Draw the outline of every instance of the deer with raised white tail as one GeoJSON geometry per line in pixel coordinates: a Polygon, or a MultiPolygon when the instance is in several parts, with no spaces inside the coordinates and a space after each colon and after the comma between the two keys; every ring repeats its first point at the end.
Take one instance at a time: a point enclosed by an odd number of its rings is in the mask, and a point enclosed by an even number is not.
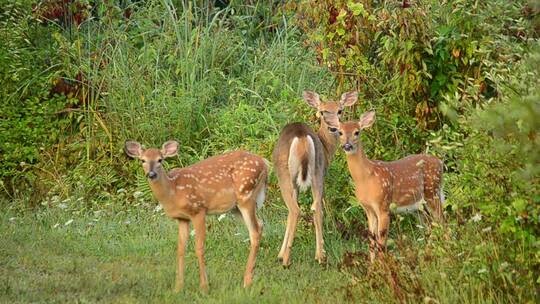
{"type": "Polygon", "coordinates": [[[165,158],[175,156],[178,150],[178,143],[174,141],[168,141],[159,149],[152,148],[144,150],[138,142],[128,141],[125,145],[126,154],[133,158],[141,160],[144,172],[148,180],[152,192],[163,208],[168,217],[178,220],[179,226],[177,257],[178,261],[175,290],[180,291],[184,284],[184,258],[186,245],[189,238],[189,223],[192,222],[195,232],[195,249],[199,265],[200,287],[206,293],[208,286],[204,255],[204,245],[206,230],[205,219],[207,214],[219,214],[224,213],[236,207],[240,211],[249,232],[251,246],[244,277],[244,288],[252,283],[256,257],[262,232],[262,225],[257,218],[255,212],[257,208],[262,206],[265,196],[268,168],[267,161],[263,158],[245,151],[236,151],[209,158],[187,167],[174,169],[167,173],[162,163],[165,158]]]}
{"type": "Polygon", "coordinates": [[[372,126],[375,120],[375,111],[363,113],[359,121],[353,121],[342,123],[334,117],[328,117],[326,121],[330,128],[337,128],[343,150],[345,151],[349,170],[354,181],[356,197],[366,213],[370,234],[370,260],[375,260],[376,251],[385,251],[390,219],[391,204],[395,204],[395,212],[406,212],[418,210],[423,202],[427,203],[428,210],[435,220],[443,221],[443,208],[444,198],[442,186],[443,162],[436,157],[425,154],[410,155],[398,160],[388,162],[368,159],[365,154],[360,139],[361,131],[372,126]]]}
{"type": "Polygon", "coordinates": [[[293,123],[285,126],[281,132],[273,153],[273,161],[281,192],[288,209],[287,225],[282,245],[278,257],[286,267],[290,265],[290,253],[294,238],[300,210],[297,200],[299,191],[304,191],[311,187],[313,198],[311,209],[314,213],[314,222],[316,238],[316,248],[315,259],[322,264],[326,259],[325,255],[322,225],[323,225],[323,208],[322,204],[324,184],[324,176],[336,150],[336,146],[338,142],[337,128],[330,128],[325,122],[324,117],[339,117],[345,107],[352,106],[357,100],[357,92],[344,93],[339,102],[321,102],[318,94],[314,92],[304,91],[303,96],[306,103],[317,110],[317,116],[320,120],[320,127],[317,134],[305,123],[293,123]]]}

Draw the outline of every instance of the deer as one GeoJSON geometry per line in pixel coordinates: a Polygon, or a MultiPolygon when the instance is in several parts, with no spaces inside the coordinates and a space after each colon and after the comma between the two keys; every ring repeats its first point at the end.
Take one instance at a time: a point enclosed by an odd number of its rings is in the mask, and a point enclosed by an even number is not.
{"type": "Polygon", "coordinates": [[[256,218],[256,209],[260,208],[265,200],[265,196],[268,172],[268,163],[264,158],[242,150],[234,151],[206,159],[184,168],[176,168],[167,172],[163,165],[165,159],[177,155],[179,144],[175,141],[168,141],[163,144],[161,149],[153,148],[145,149],[137,142],[128,140],[125,144],[125,151],[128,156],[140,160],[152,192],[155,197],[159,202],[167,216],[178,221],[178,237],[176,278],[175,291],[180,292],[184,285],[184,257],[191,221],[195,232],[195,252],[198,259],[200,284],[200,288],[203,292],[208,293],[208,283],[204,255],[204,246],[206,230],[205,219],[208,214],[220,214],[237,209],[240,213],[249,232],[250,250],[244,275],[243,286],[248,288],[252,283],[256,258],[262,233],[262,223],[256,218]]]}
{"type": "Polygon", "coordinates": [[[413,154],[395,161],[368,160],[360,140],[361,131],[371,127],[375,121],[375,111],[370,111],[362,114],[359,121],[350,121],[342,123],[335,117],[327,117],[326,122],[329,128],[337,128],[341,144],[346,156],[347,164],[355,186],[355,196],[366,213],[370,235],[369,253],[371,262],[375,261],[376,251],[382,254],[386,249],[386,243],[390,222],[390,211],[393,210],[397,213],[410,212],[423,209],[423,202],[427,203],[427,208],[433,219],[440,222],[444,221],[443,213],[444,195],[442,187],[443,162],[437,157],[426,154],[413,154]]]}
{"type": "Polygon", "coordinates": [[[323,208],[322,203],[324,187],[324,177],[335,153],[338,141],[337,128],[328,127],[323,117],[339,117],[345,107],[349,107],[356,103],[359,95],[355,91],[344,93],[339,101],[333,101],[321,102],[320,97],[317,93],[310,91],[303,91],[303,99],[308,105],[317,110],[316,116],[320,121],[320,126],[317,134],[306,124],[298,122],[286,125],[281,132],[273,152],[273,162],[283,200],[287,206],[288,212],[286,229],[282,245],[277,258],[286,267],[290,267],[290,254],[294,238],[300,210],[297,200],[299,192],[303,192],[311,187],[313,200],[311,209],[314,213],[314,221],[316,240],[316,248],[315,259],[321,264],[325,263],[326,259],[324,248],[323,229],[323,208]]]}

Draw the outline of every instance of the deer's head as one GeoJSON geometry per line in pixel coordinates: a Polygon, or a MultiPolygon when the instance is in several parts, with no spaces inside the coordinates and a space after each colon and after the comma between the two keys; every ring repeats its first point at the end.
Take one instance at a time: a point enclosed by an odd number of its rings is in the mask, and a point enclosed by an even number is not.
{"type": "Polygon", "coordinates": [[[133,141],[127,141],[125,144],[125,151],[127,155],[133,158],[139,159],[142,163],[143,168],[144,172],[148,179],[155,180],[159,178],[159,174],[165,174],[162,168],[162,163],[165,158],[175,156],[177,153],[179,144],[175,141],[168,141],[164,143],[161,149],[151,148],[147,149],[143,149],[140,143],[133,141]]]}
{"type": "MultiPolygon", "coordinates": [[[[339,119],[341,117],[344,107],[349,107],[353,105],[357,102],[358,97],[358,93],[355,91],[353,91],[342,94],[340,101],[331,101],[321,102],[319,95],[317,93],[310,91],[303,91],[303,98],[306,103],[317,110],[317,116],[323,124],[327,119],[339,119]]],[[[332,127],[328,129],[332,134],[337,135],[337,128],[332,127]]]]}
{"type": "Polygon", "coordinates": [[[359,139],[361,131],[372,126],[375,121],[375,112],[373,111],[363,113],[359,121],[351,121],[342,123],[334,117],[325,117],[325,121],[329,128],[337,129],[337,132],[339,136],[340,142],[344,151],[348,154],[353,154],[357,152],[359,145],[361,148],[361,143],[359,139]]]}

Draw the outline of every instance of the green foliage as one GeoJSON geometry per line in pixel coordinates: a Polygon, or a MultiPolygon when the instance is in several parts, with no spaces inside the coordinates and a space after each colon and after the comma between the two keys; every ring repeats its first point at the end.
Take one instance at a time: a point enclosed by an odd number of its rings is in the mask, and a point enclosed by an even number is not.
{"type": "Polygon", "coordinates": [[[2,85],[0,92],[0,99],[2,103],[2,111],[0,115],[0,161],[2,165],[0,172],[0,180],[5,181],[8,191],[13,192],[17,187],[31,185],[38,177],[28,167],[36,164],[40,161],[42,153],[63,136],[64,130],[69,127],[70,117],[58,113],[69,103],[64,96],[52,96],[50,91],[52,82],[56,77],[58,70],[58,63],[54,55],[55,42],[51,39],[54,32],[40,27],[32,16],[29,3],[25,2],[4,3],[0,12],[0,35],[2,42],[0,46],[0,81],[2,85]]]}
{"type": "Polygon", "coordinates": [[[538,152],[539,144],[538,133],[540,129],[538,118],[540,113],[539,74],[536,67],[540,62],[539,52],[535,51],[529,60],[524,61],[517,69],[521,77],[510,76],[505,81],[504,97],[501,103],[493,104],[472,117],[476,130],[467,141],[464,151],[467,159],[463,163],[469,165],[462,170],[463,175],[478,181],[483,180],[487,189],[471,197],[470,203],[488,216],[488,221],[500,223],[499,229],[505,233],[511,233],[534,243],[540,232],[538,228],[540,223],[540,173],[538,164],[539,160],[538,152]]]}
{"type": "Polygon", "coordinates": [[[317,50],[319,62],[335,73],[339,91],[348,86],[356,87],[369,99],[382,100],[381,107],[387,112],[397,113],[401,116],[415,115],[419,129],[440,127],[444,120],[439,112],[440,105],[448,113],[447,98],[457,93],[465,92],[468,96],[450,105],[454,111],[462,112],[469,106],[478,102],[482,94],[492,94],[492,89],[486,81],[486,71],[491,63],[488,59],[494,55],[489,47],[493,42],[490,35],[512,35],[499,29],[494,33],[495,24],[506,23],[513,31],[524,30],[524,24],[519,22],[518,4],[500,2],[485,4],[467,1],[456,1],[451,5],[445,2],[418,1],[406,8],[396,2],[391,3],[363,0],[359,1],[317,1],[316,5],[309,1],[303,1],[297,8],[300,26],[307,34],[306,42],[317,50]],[[503,20],[498,20],[502,15],[507,17],[503,20]]]}
{"type": "Polygon", "coordinates": [[[522,77],[511,77],[505,84],[506,97],[504,102],[491,105],[485,110],[479,112],[479,116],[475,126],[481,130],[491,132],[495,138],[499,150],[503,153],[515,153],[521,165],[516,168],[521,178],[530,181],[538,181],[540,170],[539,166],[540,156],[537,152],[540,147],[540,140],[539,136],[540,128],[540,79],[540,73],[537,68],[540,64],[540,52],[536,48],[517,69],[517,74],[522,77]]]}

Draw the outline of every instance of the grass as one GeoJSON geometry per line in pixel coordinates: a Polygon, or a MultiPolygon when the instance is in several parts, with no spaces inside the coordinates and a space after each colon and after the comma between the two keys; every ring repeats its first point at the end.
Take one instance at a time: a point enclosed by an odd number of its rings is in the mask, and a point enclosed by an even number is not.
{"type": "Polygon", "coordinates": [[[198,287],[198,268],[191,238],[188,246],[185,290],[178,295],[173,292],[175,272],[176,224],[154,208],[153,204],[144,203],[130,208],[122,207],[118,203],[102,206],[101,211],[81,211],[60,203],[47,208],[15,212],[5,204],[0,215],[0,230],[4,233],[0,253],[0,302],[13,303],[43,302],[120,303],[171,303],[175,302],[236,303],[307,303],[354,302],[387,303],[396,302],[454,303],[459,302],[483,302],[490,303],[531,301],[535,289],[511,280],[520,270],[506,261],[490,232],[472,231],[472,225],[452,223],[446,227],[418,228],[419,223],[414,215],[394,220],[391,233],[390,254],[384,264],[368,265],[366,242],[362,237],[343,239],[339,230],[332,228],[330,218],[326,219],[325,242],[329,263],[325,266],[318,265],[314,259],[314,233],[308,217],[300,221],[293,253],[293,265],[285,270],[277,261],[276,257],[284,230],[287,210],[279,203],[271,201],[258,213],[266,224],[257,263],[254,285],[248,289],[241,288],[242,277],[248,253],[247,231],[242,222],[230,215],[220,221],[215,217],[209,217],[206,252],[210,291],[208,295],[200,293],[198,287]]]}
{"type": "Polygon", "coordinates": [[[198,292],[198,268],[193,247],[193,238],[188,246],[185,291],[180,294],[173,293],[175,269],[176,223],[149,208],[129,211],[112,211],[105,215],[96,215],[92,212],[78,214],[57,208],[24,213],[2,212],[0,224],[4,239],[0,256],[2,261],[0,291],[2,302],[112,302],[116,303],[151,302],[217,302],[221,303],[262,301],[267,302],[283,301],[292,302],[328,302],[335,298],[347,280],[347,276],[336,269],[335,263],[344,251],[355,246],[353,242],[342,243],[332,234],[327,234],[327,246],[332,247],[329,267],[323,268],[314,261],[314,236],[311,230],[301,229],[293,253],[294,263],[290,269],[283,269],[276,260],[278,245],[282,237],[286,213],[281,209],[271,208],[274,214],[263,212],[266,226],[257,262],[256,275],[253,287],[249,289],[242,289],[242,277],[248,253],[247,232],[242,222],[230,216],[221,221],[214,217],[209,217],[206,256],[211,290],[209,296],[198,292]],[[72,218],[72,223],[65,225],[72,218]]]}

